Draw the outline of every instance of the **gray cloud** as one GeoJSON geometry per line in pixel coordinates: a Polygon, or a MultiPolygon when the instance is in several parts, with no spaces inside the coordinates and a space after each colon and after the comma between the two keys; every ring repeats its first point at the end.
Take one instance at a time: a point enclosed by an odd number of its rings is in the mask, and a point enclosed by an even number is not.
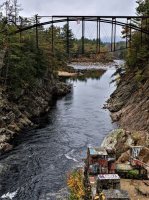
{"type": "Polygon", "coordinates": [[[133,15],[135,14],[136,0],[29,0],[31,1],[25,0],[19,0],[22,6],[23,10],[21,13],[22,15],[31,16],[38,13],[40,15],[133,15]]]}
{"type": "MultiPolygon", "coordinates": [[[[21,13],[21,15],[29,17],[35,15],[35,14],[52,16],[53,15],[95,15],[99,16],[110,15],[135,15],[135,9],[137,5],[135,0],[18,0],[19,2],[22,6],[23,10],[21,13]]],[[[86,23],[86,36],[91,38],[95,38],[96,36],[96,23],[92,24],[93,25],[89,24],[86,23]]],[[[103,24],[101,28],[101,37],[106,37],[107,34],[107,40],[109,40],[111,33],[111,26],[106,24],[103,24]]],[[[79,25],[74,26],[76,25],[71,26],[71,23],[70,26],[73,30],[73,34],[74,33],[76,37],[81,37],[81,23],[79,28],[79,25]],[[80,29],[79,33],[77,33],[78,28],[79,30],[80,29]]],[[[121,34],[121,27],[117,27],[117,34],[119,38],[121,34]]],[[[46,21],[50,19],[44,19],[46,21]]]]}

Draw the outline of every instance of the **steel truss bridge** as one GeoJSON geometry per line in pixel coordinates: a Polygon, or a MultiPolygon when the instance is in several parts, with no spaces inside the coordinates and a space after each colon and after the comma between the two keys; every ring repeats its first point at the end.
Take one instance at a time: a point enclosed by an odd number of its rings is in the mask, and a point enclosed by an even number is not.
{"type": "Polygon", "coordinates": [[[77,22],[81,23],[81,54],[85,54],[85,28],[86,22],[92,22],[96,23],[96,52],[94,53],[102,53],[101,50],[101,23],[110,24],[110,41],[110,52],[113,52],[119,50],[123,50],[121,49],[116,49],[116,35],[117,27],[120,26],[127,30],[125,34],[125,46],[123,49],[131,48],[132,34],[136,31],[140,33],[140,40],[142,44],[144,37],[146,40],[149,36],[149,16],[58,16],[40,16],[36,15],[35,18],[35,24],[33,24],[29,26],[22,27],[17,25],[18,29],[10,34],[13,34],[21,33],[23,32],[30,29],[35,29],[36,43],[38,49],[39,45],[39,27],[47,25],[51,25],[52,31],[51,42],[51,46],[52,52],[54,52],[55,46],[54,26],[64,23],[67,24],[67,32],[65,40],[66,52],[69,56],[70,52],[70,42],[69,33],[70,23],[73,22],[77,22]],[[50,18],[50,20],[43,22],[39,22],[39,19],[43,21],[45,19],[47,19],[50,18]],[[136,22],[138,23],[133,23],[136,22]]]}

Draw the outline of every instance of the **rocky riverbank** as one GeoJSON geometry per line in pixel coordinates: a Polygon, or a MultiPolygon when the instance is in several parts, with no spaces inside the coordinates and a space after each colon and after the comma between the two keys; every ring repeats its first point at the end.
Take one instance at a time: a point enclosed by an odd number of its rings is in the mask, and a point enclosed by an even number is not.
{"type": "Polygon", "coordinates": [[[111,97],[108,102],[108,109],[110,110],[113,121],[117,121],[119,125],[123,128],[127,130],[148,131],[149,133],[149,73],[148,66],[147,68],[139,71],[131,72],[127,73],[123,75],[115,91],[111,96],[111,97]]]}
{"type": "MultiPolygon", "coordinates": [[[[149,176],[149,133],[146,131],[127,131],[123,129],[117,129],[115,130],[114,130],[106,137],[105,138],[101,145],[102,147],[107,148],[115,149],[116,155],[116,165],[124,166],[123,167],[124,170],[127,170],[128,166],[132,167],[131,162],[132,153],[131,150],[132,147],[137,146],[141,147],[140,153],[137,157],[138,164],[139,163],[143,163],[139,166],[143,166],[146,171],[148,175],[146,176],[149,176]]],[[[144,200],[148,199],[149,194],[148,190],[149,184],[148,180],[127,179],[121,179],[121,187],[125,190],[127,190],[131,199],[135,200],[137,196],[139,200],[144,200]]]]}
{"type": "Polygon", "coordinates": [[[116,158],[118,163],[124,163],[129,162],[130,157],[130,151],[129,151],[132,146],[142,146],[145,148],[142,150],[144,153],[142,156],[141,160],[148,164],[149,164],[149,152],[147,149],[149,146],[149,133],[144,131],[127,131],[123,129],[115,129],[117,130],[113,130],[103,141],[101,145],[102,147],[114,149],[116,150],[116,158]]]}
{"type": "MultiPolygon", "coordinates": [[[[144,165],[149,175],[149,71],[147,66],[146,68],[123,74],[118,84],[117,88],[111,96],[107,103],[107,108],[110,110],[112,119],[114,122],[116,121],[122,129],[115,130],[105,138],[102,144],[102,147],[106,147],[115,148],[116,152],[116,157],[117,161],[116,162],[121,164],[128,165],[130,162],[131,154],[131,150],[130,150],[132,146],[141,146],[141,150],[137,158],[139,162],[140,162],[144,165]]],[[[138,196],[140,200],[148,199],[148,185],[142,181],[138,183],[134,179],[131,190],[129,184],[125,184],[126,180],[122,180],[122,185],[129,193],[130,197],[134,200],[138,196]]]]}
{"type": "Polygon", "coordinates": [[[53,99],[65,95],[71,91],[71,86],[67,85],[63,83],[53,79],[53,80],[42,83],[39,86],[35,88],[29,88],[25,90],[22,90],[22,94],[18,97],[14,99],[1,85],[0,90],[0,153],[7,151],[12,149],[12,145],[10,143],[11,140],[24,129],[30,127],[37,127],[35,119],[39,118],[43,115],[48,112],[51,106],[53,99]]]}
{"type": "MultiPolygon", "coordinates": [[[[129,155],[127,151],[129,150],[130,146],[143,146],[149,148],[149,71],[147,66],[146,68],[123,74],[118,84],[117,88],[111,96],[107,103],[107,108],[110,110],[112,119],[117,122],[122,129],[120,129],[109,136],[103,141],[103,146],[109,145],[114,148],[116,148],[117,156],[118,161],[125,162],[129,155]]],[[[147,158],[149,163],[149,152],[144,151],[144,153],[147,158]]]]}

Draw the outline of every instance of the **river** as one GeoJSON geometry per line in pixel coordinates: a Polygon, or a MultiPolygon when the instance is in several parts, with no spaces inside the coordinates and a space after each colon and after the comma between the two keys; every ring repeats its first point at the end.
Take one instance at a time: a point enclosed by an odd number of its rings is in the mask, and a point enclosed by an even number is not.
{"type": "Polygon", "coordinates": [[[88,77],[85,81],[81,80],[69,80],[73,85],[73,89],[71,93],[61,99],[57,100],[50,111],[46,123],[40,128],[25,132],[19,136],[15,142],[16,144],[14,149],[0,158],[0,199],[9,200],[9,199],[18,200],[35,200],[64,199],[64,196],[67,196],[66,181],[67,174],[75,167],[82,165],[82,157],[86,152],[88,146],[99,146],[104,138],[110,131],[116,127],[116,125],[112,123],[110,116],[109,111],[102,109],[103,105],[110,95],[115,89],[115,83],[110,84],[111,76],[115,70],[115,66],[107,67],[106,72],[101,77],[92,79],[88,77]]]}

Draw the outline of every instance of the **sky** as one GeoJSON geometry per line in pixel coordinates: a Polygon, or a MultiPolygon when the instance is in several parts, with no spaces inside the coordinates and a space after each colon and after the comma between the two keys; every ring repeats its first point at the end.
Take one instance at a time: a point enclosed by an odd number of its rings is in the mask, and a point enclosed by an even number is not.
{"type": "MultiPolygon", "coordinates": [[[[23,9],[20,14],[21,15],[25,17],[30,17],[36,14],[40,16],[46,15],[50,16],[55,15],[86,15],[103,16],[108,15],[106,16],[112,15],[110,16],[117,15],[136,15],[136,13],[135,9],[137,5],[135,0],[18,0],[18,3],[20,3],[23,9]]],[[[106,24],[102,24],[101,36],[104,41],[109,41],[111,33],[110,34],[111,28],[111,27],[106,24]]],[[[93,24],[86,25],[86,36],[89,38],[95,38],[96,31],[96,27],[95,23],[93,24]]],[[[73,32],[74,34],[77,38],[81,37],[81,23],[80,26],[75,27],[77,28],[72,27],[73,32]]],[[[120,26],[117,30],[117,38],[120,38],[121,33],[121,29],[120,26]]],[[[47,21],[49,20],[44,19],[47,21]]]]}
{"type": "Polygon", "coordinates": [[[37,14],[42,15],[91,15],[99,15],[97,16],[106,15],[135,15],[136,0],[18,0],[18,1],[21,5],[23,9],[23,10],[20,15],[23,15],[27,17],[37,14]]]}

